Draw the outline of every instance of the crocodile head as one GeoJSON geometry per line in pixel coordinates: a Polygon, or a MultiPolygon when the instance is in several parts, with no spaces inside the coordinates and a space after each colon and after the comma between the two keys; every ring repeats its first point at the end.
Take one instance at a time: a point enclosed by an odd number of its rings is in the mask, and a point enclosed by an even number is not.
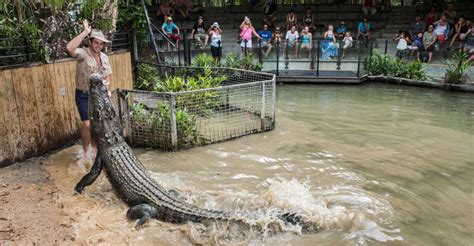
{"type": "Polygon", "coordinates": [[[98,143],[107,144],[107,143],[112,144],[119,140],[121,136],[121,127],[120,122],[112,105],[111,98],[109,97],[107,88],[101,76],[96,74],[92,74],[89,79],[89,95],[90,101],[89,108],[89,112],[91,120],[91,132],[94,138],[98,143]]]}

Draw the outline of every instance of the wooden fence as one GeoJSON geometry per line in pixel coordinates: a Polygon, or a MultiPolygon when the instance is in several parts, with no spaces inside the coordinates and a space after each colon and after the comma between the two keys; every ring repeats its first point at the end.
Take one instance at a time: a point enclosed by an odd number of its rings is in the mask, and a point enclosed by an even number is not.
{"type": "MultiPolygon", "coordinates": [[[[35,156],[37,156],[77,139],[79,135],[80,125],[80,120],[75,103],[75,60],[69,59],[51,64],[34,65],[0,71],[0,167],[35,156]]],[[[111,88],[133,89],[131,66],[130,52],[122,52],[109,55],[113,73],[111,83],[111,88]]]]}

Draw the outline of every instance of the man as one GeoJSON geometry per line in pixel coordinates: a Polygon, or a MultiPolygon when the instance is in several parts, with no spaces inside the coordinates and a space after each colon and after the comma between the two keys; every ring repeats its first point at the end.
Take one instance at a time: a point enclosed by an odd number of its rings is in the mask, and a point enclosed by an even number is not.
{"type": "Polygon", "coordinates": [[[107,86],[110,84],[110,75],[112,74],[111,65],[107,55],[101,51],[106,43],[109,43],[102,32],[98,30],[92,30],[87,20],[84,20],[83,25],[84,30],[67,44],[67,51],[70,56],[77,58],[76,69],[76,88],[75,95],[76,105],[79,112],[82,123],[81,137],[83,148],[83,160],[86,161],[90,158],[95,158],[96,147],[94,141],[91,141],[90,130],[88,96],[88,82],[91,74],[100,74],[107,86]],[[90,36],[86,39],[86,43],[90,46],[85,48],[77,48],[88,34],[90,36]],[[88,156],[89,150],[89,145],[91,145],[92,152],[88,156]]]}
{"type": "Polygon", "coordinates": [[[425,23],[421,18],[420,14],[416,13],[414,21],[410,24],[410,31],[411,39],[415,39],[413,38],[418,35],[418,33],[426,32],[425,31],[426,28],[425,23]]]}
{"type": "Polygon", "coordinates": [[[266,24],[263,25],[263,30],[259,30],[258,34],[261,38],[261,40],[260,47],[262,48],[262,52],[266,58],[267,57],[270,52],[272,48],[271,41],[272,43],[272,32],[268,30],[268,25],[266,24]],[[266,52],[265,50],[266,48],[266,52]]]}
{"type": "Polygon", "coordinates": [[[197,22],[198,23],[195,23],[192,30],[191,37],[194,38],[199,45],[201,49],[205,48],[208,44],[208,41],[209,37],[206,33],[206,28],[204,24],[204,18],[201,16],[200,16],[197,22]]]}
{"type": "MultiPolygon", "coordinates": [[[[176,43],[176,48],[179,49],[180,31],[180,30],[177,26],[173,21],[173,18],[169,16],[169,17],[166,18],[166,22],[164,23],[163,24],[161,29],[163,33],[165,33],[169,39],[174,40],[176,43]],[[178,32],[176,34],[172,31],[175,30],[178,32]]],[[[168,50],[170,50],[170,45],[168,41],[168,50]]]]}
{"type": "Polygon", "coordinates": [[[361,36],[363,41],[364,41],[365,45],[366,46],[371,37],[371,32],[372,27],[366,16],[361,23],[360,21],[358,24],[358,31],[356,39],[359,40],[360,35],[361,36]]]}

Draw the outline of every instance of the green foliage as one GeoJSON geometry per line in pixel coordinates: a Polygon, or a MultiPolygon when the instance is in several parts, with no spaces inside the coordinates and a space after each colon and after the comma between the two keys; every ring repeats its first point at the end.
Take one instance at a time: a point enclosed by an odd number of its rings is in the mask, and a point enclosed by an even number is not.
{"type": "Polygon", "coordinates": [[[468,57],[469,57],[467,53],[455,52],[451,60],[447,60],[445,63],[448,67],[447,66],[444,82],[450,84],[456,84],[464,82],[463,80],[463,76],[465,72],[466,69],[473,64],[472,62],[468,62],[468,57]]]}
{"type": "MultiPolygon", "coordinates": [[[[118,15],[117,25],[117,29],[133,30],[135,32],[137,39],[137,44],[139,48],[143,48],[148,44],[149,40],[149,36],[147,35],[148,29],[147,23],[145,17],[144,11],[140,1],[132,1],[127,4],[123,4],[119,6],[118,15]]],[[[150,2],[149,0],[145,2],[150,2]]]]}
{"type": "MultiPolygon", "coordinates": [[[[158,102],[155,109],[147,109],[143,104],[136,102],[131,107],[131,116],[133,121],[143,127],[150,128],[156,136],[160,136],[158,144],[167,148],[171,142],[170,134],[171,114],[171,110],[169,102],[158,102]]],[[[197,131],[196,116],[192,114],[190,114],[186,108],[176,109],[176,120],[178,145],[182,146],[208,143],[208,140],[201,136],[197,131]]],[[[155,145],[157,139],[153,139],[155,145]]]]}
{"type": "Polygon", "coordinates": [[[193,66],[202,67],[217,67],[221,65],[217,62],[215,60],[212,56],[206,53],[202,53],[197,56],[193,58],[192,63],[193,66]]]}
{"type": "Polygon", "coordinates": [[[138,66],[138,76],[136,80],[134,82],[134,88],[137,89],[151,91],[156,85],[160,78],[159,77],[158,71],[156,67],[147,64],[141,63],[138,66]]]}
{"type": "Polygon", "coordinates": [[[253,53],[250,53],[246,56],[239,56],[232,53],[228,53],[230,54],[227,54],[225,59],[224,66],[227,67],[241,69],[256,71],[261,71],[262,69],[262,64],[255,60],[254,57],[253,53]]]}
{"type": "Polygon", "coordinates": [[[402,61],[404,60],[397,59],[390,55],[374,54],[367,59],[365,64],[369,75],[382,75],[394,77],[413,79],[418,80],[423,80],[427,78],[425,73],[423,64],[419,61],[407,62],[402,61]]]}

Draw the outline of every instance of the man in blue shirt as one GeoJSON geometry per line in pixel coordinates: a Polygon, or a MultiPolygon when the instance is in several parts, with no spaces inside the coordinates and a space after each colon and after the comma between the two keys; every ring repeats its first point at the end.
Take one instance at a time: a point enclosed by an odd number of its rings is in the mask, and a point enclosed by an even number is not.
{"type": "Polygon", "coordinates": [[[359,40],[359,37],[362,36],[362,40],[363,40],[366,46],[367,46],[367,41],[370,40],[371,37],[372,27],[367,17],[364,17],[363,21],[358,23],[358,31],[356,39],[359,40]]]}
{"type": "Polygon", "coordinates": [[[261,38],[260,42],[260,46],[262,49],[262,53],[263,53],[266,58],[270,52],[272,48],[272,43],[271,45],[272,39],[272,33],[269,29],[268,31],[268,26],[269,25],[265,24],[263,25],[263,29],[258,32],[258,34],[261,38]]]}
{"type": "MultiPolygon", "coordinates": [[[[164,34],[170,39],[175,41],[177,49],[179,49],[180,31],[180,30],[177,26],[173,21],[172,16],[171,18],[170,16],[166,18],[166,22],[164,23],[163,24],[161,29],[164,34]],[[177,33],[173,33],[173,29],[177,31],[177,33]]],[[[168,42],[168,50],[170,50],[170,45],[168,42]]]]}

